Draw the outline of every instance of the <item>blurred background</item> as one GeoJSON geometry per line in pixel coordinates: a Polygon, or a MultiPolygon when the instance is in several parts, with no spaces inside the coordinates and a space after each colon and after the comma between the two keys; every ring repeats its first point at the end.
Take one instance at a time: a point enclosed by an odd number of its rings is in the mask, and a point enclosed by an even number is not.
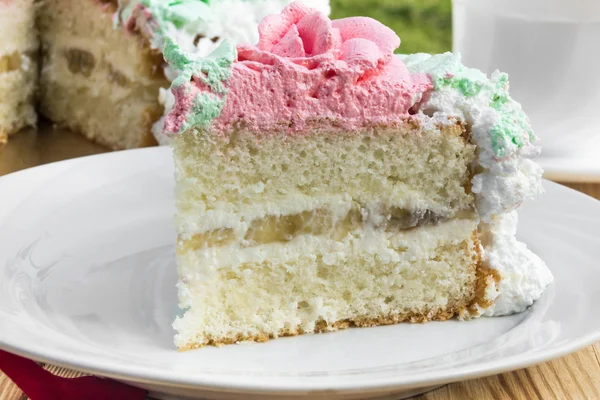
{"type": "Polygon", "coordinates": [[[405,53],[425,52],[430,53],[438,53],[452,50],[452,5],[451,0],[346,0],[331,0],[332,18],[341,18],[359,15],[375,18],[396,31],[402,42],[398,52],[405,53]]]}

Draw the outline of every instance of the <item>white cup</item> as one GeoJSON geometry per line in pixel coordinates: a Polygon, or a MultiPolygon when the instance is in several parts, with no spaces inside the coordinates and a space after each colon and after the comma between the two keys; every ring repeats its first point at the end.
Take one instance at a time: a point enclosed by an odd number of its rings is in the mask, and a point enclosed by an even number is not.
{"type": "Polygon", "coordinates": [[[463,64],[477,68],[489,74],[497,69],[509,74],[512,97],[519,102],[530,119],[535,132],[542,140],[543,154],[547,157],[600,157],[600,0],[453,0],[453,50],[462,54],[463,64]]]}

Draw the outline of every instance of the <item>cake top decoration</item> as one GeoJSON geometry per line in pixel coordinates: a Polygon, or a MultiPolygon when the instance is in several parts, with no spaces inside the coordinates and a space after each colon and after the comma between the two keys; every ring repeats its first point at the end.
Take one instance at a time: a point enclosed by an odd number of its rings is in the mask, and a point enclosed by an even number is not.
{"type": "MultiPolygon", "coordinates": [[[[347,18],[333,21],[318,11],[294,1],[279,14],[266,17],[259,26],[259,45],[238,45],[236,59],[224,84],[228,91],[222,96],[222,111],[216,120],[203,121],[217,131],[224,131],[232,125],[243,123],[244,127],[253,130],[288,129],[292,132],[302,130],[314,120],[329,121],[343,129],[397,122],[409,116],[409,111],[432,86],[428,77],[421,73],[411,74],[393,52],[400,45],[400,39],[393,31],[377,21],[366,17],[347,18]]],[[[176,82],[172,87],[179,106],[167,119],[164,130],[170,134],[181,133],[190,126],[188,115],[196,108],[201,94],[211,89],[203,85],[201,77],[190,82],[176,82]]],[[[207,71],[197,70],[196,75],[204,75],[207,71]]]]}
{"type": "Polygon", "coordinates": [[[280,14],[266,17],[259,27],[260,38],[256,46],[225,43],[208,58],[198,58],[170,42],[166,57],[180,76],[172,85],[176,105],[165,121],[163,132],[168,135],[178,135],[193,128],[209,130],[213,133],[227,135],[233,128],[259,132],[279,131],[294,135],[310,130],[337,131],[352,131],[400,124],[408,119],[435,129],[443,124],[465,123],[469,128],[469,139],[478,149],[477,167],[481,171],[472,178],[472,190],[477,196],[477,208],[480,216],[487,222],[496,214],[511,210],[541,191],[541,168],[530,159],[539,153],[534,133],[520,105],[509,96],[507,75],[496,71],[489,79],[483,72],[463,66],[458,53],[433,54],[393,55],[401,41],[390,29],[370,18],[358,17],[332,21],[315,10],[296,2],[287,6],[280,14]]]}
{"type": "Polygon", "coordinates": [[[293,63],[310,68],[317,68],[321,63],[341,61],[363,73],[375,69],[380,65],[390,63],[394,50],[400,46],[400,38],[389,28],[374,19],[363,17],[355,17],[332,21],[321,13],[297,3],[292,3],[279,14],[265,17],[258,28],[260,39],[257,46],[238,45],[239,61],[256,61],[268,64],[277,63],[277,57],[287,58],[293,63]]]}

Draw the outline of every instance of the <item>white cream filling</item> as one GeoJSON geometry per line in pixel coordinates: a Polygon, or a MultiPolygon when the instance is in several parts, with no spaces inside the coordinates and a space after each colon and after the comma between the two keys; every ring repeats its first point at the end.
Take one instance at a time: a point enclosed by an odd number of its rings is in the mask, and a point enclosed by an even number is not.
{"type": "Polygon", "coordinates": [[[291,215],[311,210],[324,209],[331,211],[336,218],[343,218],[348,212],[353,203],[350,197],[345,195],[313,197],[296,193],[293,197],[288,196],[281,199],[274,199],[256,204],[243,204],[243,210],[239,210],[239,206],[226,202],[218,202],[212,210],[204,210],[201,203],[190,204],[186,211],[179,210],[176,215],[176,223],[179,234],[184,237],[200,232],[210,231],[229,227],[239,234],[244,234],[253,220],[264,218],[269,215],[291,215]]]}
{"type": "MultiPolygon", "coordinates": [[[[230,228],[237,232],[245,232],[252,221],[271,215],[292,215],[307,211],[322,209],[327,210],[332,213],[335,218],[343,218],[348,212],[350,207],[357,204],[349,194],[312,196],[296,193],[297,194],[266,199],[262,202],[239,205],[230,202],[220,201],[212,204],[211,209],[207,209],[204,203],[192,201],[188,202],[177,202],[178,209],[175,220],[179,234],[185,237],[198,233],[225,228],[230,228]]],[[[410,210],[419,208],[419,204],[424,204],[423,198],[413,193],[406,193],[403,199],[381,199],[360,204],[364,211],[371,219],[384,218],[380,213],[382,209],[392,207],[410,210]]],[[[429,204],[428,210],[440,216],[448,215],[449,209],[445,206],[429,204]]],[[[260,182],[255,185],[249,186],[245,189],[259,193],[264,184],[260,182]]],[[[179,191],[183,187],[183,183],[179,183],[179,191]]]]}
{"type": "Polygon", "coordinates": [[[442,244],[456,244],[468,238],[477,227],[477,220],[455,219],[446,222],[398,232],[388,232],[370,227],[361,230],[359,235],[350,235],[341,241],[335,241],[326,236],[300,235],[286,243],[273,243],[250,247],[241,247],[239,242],[230,246],[216,247],[190,251],[180,255],[180,273],[183,278],[201,278],[203,274],[218,269],[249,263],[261,263],[268,260],[273,263],[284,263],[294,261],[307,255],[323,254],[325,263],[331,265],[341,262],[349,255],[348,248],[351,252],[376,255],[384,262],[399,262],[403,260],[418,259],[430,253],[442,244]]]}

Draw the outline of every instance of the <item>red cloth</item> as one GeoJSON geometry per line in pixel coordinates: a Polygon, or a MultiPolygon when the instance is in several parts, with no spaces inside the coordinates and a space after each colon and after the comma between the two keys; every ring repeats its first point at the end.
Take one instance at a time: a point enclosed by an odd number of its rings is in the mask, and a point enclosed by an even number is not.
{"type": "Polygon", "coordinates": [[[56,376],[31,360],[0,350],[0,369],[32,400],[104,400],[108,399],[141,400],[145,399],[148,394],[145,390],[126,385],[113,380],[90,376],[75,378],[64,378],[56,376]]]}

